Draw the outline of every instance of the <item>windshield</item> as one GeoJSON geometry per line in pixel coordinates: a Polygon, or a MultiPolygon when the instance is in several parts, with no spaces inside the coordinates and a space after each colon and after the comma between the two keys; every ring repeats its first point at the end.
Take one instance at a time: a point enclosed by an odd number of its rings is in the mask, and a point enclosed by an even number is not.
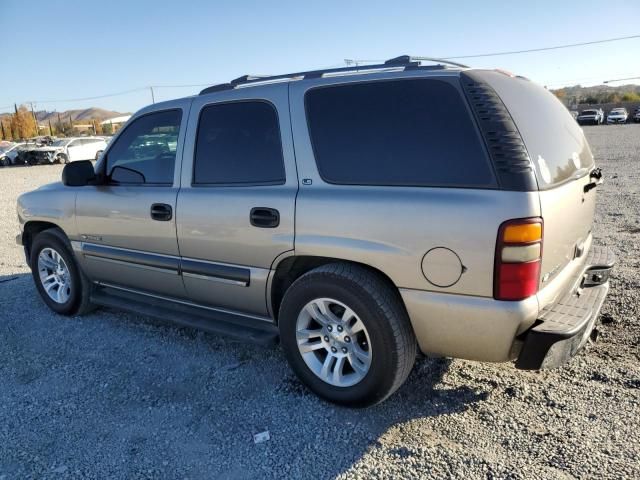
{"type": "Polygon", "coordinates": [[[61,139],[52,143],[50,146],[57,147],[64,146],[71,140],[67,139],[61,139]]]}
{"type": "Polygon", "coordinates": [[[0,153],[4,153],[12,149],[13,147],[13,145],[0,145],[0,153]]]}
{"type": "Polygon", "coordinates": [[[586,110],[582,112],[581,115],[593,115],[597,114],[597,111],[595,110],[586,110]]]}

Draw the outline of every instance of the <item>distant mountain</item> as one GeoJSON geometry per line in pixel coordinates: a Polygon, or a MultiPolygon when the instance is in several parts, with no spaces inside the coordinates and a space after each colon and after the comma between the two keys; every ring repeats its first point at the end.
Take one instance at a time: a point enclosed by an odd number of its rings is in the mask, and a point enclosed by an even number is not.
{"type": "Polygon", "coordinates": [[[599,104],[623,102],[640,102],[640,85],[632,84],[618,86],[600,85],[585,87],[578,85],[550,90],[567,105],[584,104],[599,104]]]}
{"type": "MultiPolygon", "coordinates": [[[[94,107],[76,110],[69,110],[61,112],[35,111],[39,123],[44,124],[50,120],[53,123],[58,121],[58,114],[63,122],[68,122],[70,116],[73,122],[95,120],[100,121],[128,114],[94,107]]],[[[6,115],[10,115],[10,113],[0,114],[0,118],[6,115]]]]}

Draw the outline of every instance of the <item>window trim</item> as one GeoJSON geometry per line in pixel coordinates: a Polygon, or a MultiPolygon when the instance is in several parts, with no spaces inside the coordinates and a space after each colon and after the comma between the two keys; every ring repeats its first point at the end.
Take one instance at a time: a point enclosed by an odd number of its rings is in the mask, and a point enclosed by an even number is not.
{"type": "Polygon", "coordinates": [[[442,77],[428,76],[412,77],[388,78],[338,83],[325,84],[309,88],[304,91],[304,110],[308,136],[313,154],[315,166],[320,177],[324,183],[334,186],[380,187],[397,188],[451,188],[485,190],[501,190],[493,163],[490,158],[484,141],[472,111],[458,83],[449,79],[459,80],[459,77],[442,77]],[[337,88],[346,86],[376,84],[403,81],[427,81],[444,83],[452,87],[458,94],[464,109],[467,114],[477,138],[486,166],[492,177],[494,183],[473,185],[463,184],[448,184],[444,185],[435,183],[399,183],[391,184],[387,182],[374,182],[362,183],[336,182],[328,179],[323,172],[318,161],[317,149],[311,131],[311,124],[307,96],[310,92],[322,89],[337,88]]]}
{"type": "Polygon", "coordinates": [[[184,113],[182,108],[178,107],[150,111],[131,119],[124,128],[117,132],[117,136],[113,137],[111,142],[106,142],[109,148],[103,154],[101,158],[102,162],[100,174],[104,177],[104,182],[100,186],[117,187],[171,187],[175,184],[176,163],[178,160],[178,154],[180,142],[180,137],[183,127],[183,119],[184,113]],[[151,115],[162,113],[172,112],[173,111],[179,112],[180,116],[178,128],[178,133],[176,151],[176,157],[174,163],[174,177],[170,183],[164,182],[126,183],[110,182],[107,173],[109,155],[114,146],[122,135],[138,120],[151,115]]]}
{"type": "Polygon", "coordinates": [[[238,187],[273,186],[278,186],[285,185],[287,180],[286,168],[284,154],[282,132],[280,126],[280,116],[276,105],[272,102],[266,99],[258,99],[248,98],[243,99],[215,102],[211,102],[201,106],[198,116],[198,121],[195,129],[196,131],[192,162],[191,187],[196,188],[238,187]],[[275,113],[281,154],[282,169],[284,176],[281,181],[244,182],[208,183],[195,181],[196,169],[196,160],[199,134],[201,129],[199,129],[204,110],[208,107],[233,104],[238,104],[240,103],[263,103],[269,105],[275,113]]]}

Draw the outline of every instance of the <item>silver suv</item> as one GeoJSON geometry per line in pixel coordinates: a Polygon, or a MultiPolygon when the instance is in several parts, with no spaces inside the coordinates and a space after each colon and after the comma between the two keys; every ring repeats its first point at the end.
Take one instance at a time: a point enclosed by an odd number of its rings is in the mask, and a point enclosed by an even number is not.
{"type": "Polygon", "coordinates": [[[383,401],[404,383],[418,353],[491,362],[515,361],[516,368],[535,369],[559,366],[573,356],[590,336],[609,287],[608,279],[614,260],[610,250],[591,243],[596,191],[602,177],[580,128],[555,96],[527,79],[492,70],[478,70],[401,56],[382,64],[266,77],[244,77],[203,90],[199,95],[149,106],[136,113],[108,146],[95,168],[88,162],[72,162],[63,170],[62,181],[22,195],[18,201],[20,236],[39,293],[51,310],[66,315],[84,314],[95,305],[117,307],[244,340],[267,344],[279,340],[292,369],[311,390],[332,402],[362,406],[383,401]]]}

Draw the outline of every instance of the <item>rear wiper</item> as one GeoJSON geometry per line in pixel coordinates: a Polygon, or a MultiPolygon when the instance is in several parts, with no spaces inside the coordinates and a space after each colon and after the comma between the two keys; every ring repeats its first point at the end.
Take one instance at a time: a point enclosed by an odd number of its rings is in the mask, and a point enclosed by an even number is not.
{"type": "Polygon", "coordinates": [[[591,190],[595,188],[599,185],[603,183],[602,174],[601,168],[600,167],[592,169],[589,175],[590,179],[594,179],[593,181],[585,185],[583,188],[584,194],[591,190]]]}

